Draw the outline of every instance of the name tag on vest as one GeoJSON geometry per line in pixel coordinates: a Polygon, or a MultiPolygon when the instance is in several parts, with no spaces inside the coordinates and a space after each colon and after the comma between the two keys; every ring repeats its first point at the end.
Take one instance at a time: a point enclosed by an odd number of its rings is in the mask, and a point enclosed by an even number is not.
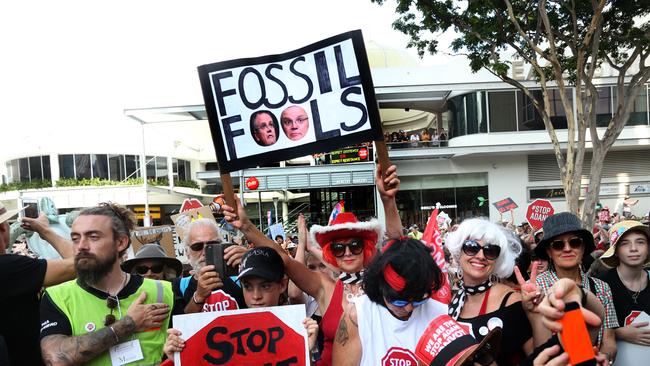
{"type": "Polygon", "coordinates": [[[119,366],[136,361],[140,360],[144,358],[142,352],[139,340],[135,339],[130,341],[121,343],[109,348],[109,351],[111,362],[113,366],[119,366]]]}

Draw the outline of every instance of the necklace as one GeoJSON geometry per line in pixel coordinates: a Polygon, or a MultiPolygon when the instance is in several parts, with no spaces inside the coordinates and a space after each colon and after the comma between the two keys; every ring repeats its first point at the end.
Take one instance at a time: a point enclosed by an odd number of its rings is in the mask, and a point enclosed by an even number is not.
{"type": "Polygon", "coordinates": [[[644,281],[647,277],[645,270],[641,272],[641,276],[638,276],[638,278],[631,281],[624,279],[617,267],[617,273],[621,281],[627,290],[630,295],[632,299],[634,304],[638,304],[638,297],[640,293],[646,286],[647,282],[646,280],[644,285],[644,281]]]}
{"type": "Polygon", "coordinates": [[[112,296],[111,293],[109,289],[108,289],[105,291],[94,286],[93,287],[103,292],[106,292],[109,296],[116,297],[117,297],[117,295],[126,285],[128,281],[129,275],[129,274],[122,272],[124,276],[121,284],[117,291],[116,290],[112,296]]]}
{"type": "Polygon", "coordinates": [[[634,304],[638,304],[637,300],[640,293],[640,291],[633,291],[628,289],[628,291],[630,294],[634,303],[634,304]]]}

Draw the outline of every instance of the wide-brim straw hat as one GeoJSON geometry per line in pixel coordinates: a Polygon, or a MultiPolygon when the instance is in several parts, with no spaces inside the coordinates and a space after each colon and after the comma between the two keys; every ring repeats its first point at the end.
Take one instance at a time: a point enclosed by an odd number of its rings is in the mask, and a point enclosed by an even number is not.
{"type": "Polygon", "coordinates": [[[626,220],[617,223],[612,226],[609,231],[610,246],[608,249],[600,258],[608,267],[615,267],[619,265],[619,259],[615,254],[616,250],[616,246],[623,236],[631,232],[639,232],[645,234],[650,242],[650,228],[639,221],[630,220],[626,220]]]}

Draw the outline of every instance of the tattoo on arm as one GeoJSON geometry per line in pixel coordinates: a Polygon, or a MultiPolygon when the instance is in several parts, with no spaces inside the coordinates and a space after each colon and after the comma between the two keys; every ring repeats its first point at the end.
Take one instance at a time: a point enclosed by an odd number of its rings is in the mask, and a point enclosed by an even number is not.
{"type": "Polygon", "coordinates": [[[347,342],[349,339],[349,334],[347,328],[346,322],[345,321],[345,317],[342,317],[339,323],[339,326],[336,333],[335,337],[335,341],[340,344],[344,346],[347,342]]]}
{"type": "Polygon", "coordinates": [[[131,316],[127,316],[113,325],[114,333],[107,327],[94,332],[79,336],[69,336],[57,334],[44,337],[41,341],[41,350],[46,365],[76,365],[88,362],[106,351],[112,346],[116,344],[115,335],[120,338],[134,333],[135,329],[135,324],[131,316]]]}

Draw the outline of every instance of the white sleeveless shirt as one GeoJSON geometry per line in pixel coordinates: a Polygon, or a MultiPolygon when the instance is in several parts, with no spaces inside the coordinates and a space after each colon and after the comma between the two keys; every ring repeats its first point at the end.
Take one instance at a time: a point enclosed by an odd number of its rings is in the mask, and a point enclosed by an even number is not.
{"type": "Polygon", "coordinates": [[[415,356],[415,348],[419,339],[431,321],[439,315],[447,314],[448,306],[437,301],[431,299],[414,309],[409,319],[405,321],[395,318],[386,307],[372,302],[366,294],[355,299],[359,335],[362,348],[361,366],[385,366],[417,366],[417,360],[415,356]]]}

